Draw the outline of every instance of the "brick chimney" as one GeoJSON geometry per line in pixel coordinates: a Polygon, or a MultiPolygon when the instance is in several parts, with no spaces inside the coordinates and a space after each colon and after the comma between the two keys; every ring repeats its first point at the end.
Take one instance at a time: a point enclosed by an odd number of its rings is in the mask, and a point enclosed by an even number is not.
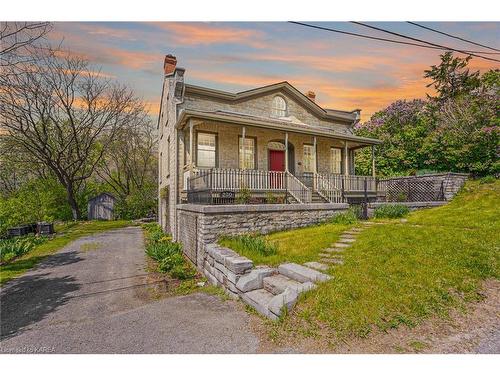
{"type": "Polygon", "coordinates": [[[305,95],[312,101],[315,102],[315,99],[316,95],[314,91],[307,91],[305,95]]]}
{"type": "Polygon", "coordinates": [[[177,60],[176,57],[170,54],[169,54],[165,56],[164,63],[164,71],[165,75],[167,75],[172,74],[175,70],[177,64],[177,60]]]}

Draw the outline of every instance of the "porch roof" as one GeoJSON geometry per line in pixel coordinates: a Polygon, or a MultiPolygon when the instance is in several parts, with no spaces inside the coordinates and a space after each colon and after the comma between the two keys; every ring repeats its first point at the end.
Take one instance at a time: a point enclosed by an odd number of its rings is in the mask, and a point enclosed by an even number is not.
{"type": "Polygon", "coordinates": [[[345,140],[357,143],[354,147],[362,147],[368,145],[382,144],[382,141],[375,139],[357,136],[350,134],[337,131],[331,128],[320,126],[313,126],[292,120],[276,119],[235,112],[223,111],[203,111],[187,109],[183,109],[177,121],[176,128],[183,129],[188,123],[188,119],[196,119],[223,122],[228,124],[252,126],[282,131],[286,131],[330,138],[345,140]]]}

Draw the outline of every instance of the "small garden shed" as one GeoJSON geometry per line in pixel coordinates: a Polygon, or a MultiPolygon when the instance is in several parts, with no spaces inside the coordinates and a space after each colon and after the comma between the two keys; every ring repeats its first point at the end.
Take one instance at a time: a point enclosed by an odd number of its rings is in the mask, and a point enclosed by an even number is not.
{"type": "Polygon", "coordinates": [[[90,199],[88,203],[88,220],[114,220],[114,207],[116,199],[112,194],[108,193],[102,193],[90,199]]]}

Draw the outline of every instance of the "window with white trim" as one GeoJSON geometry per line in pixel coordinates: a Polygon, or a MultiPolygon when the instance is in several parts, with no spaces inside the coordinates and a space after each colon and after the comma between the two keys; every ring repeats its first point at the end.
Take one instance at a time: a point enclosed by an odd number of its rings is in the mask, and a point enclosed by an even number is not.
{"type": "Polygon", "coordinates": [[[170,137],[168,137],[167,140],[167,158],[166,173],[167,178],[170,174],[170,152],[171,154],[170,145],[170,137]]]}
{"type": "Polygon", "coordinates": [[[199,132],[197,135],[197,156],[196,160],[197,162],[197,166],[201,168],[216,168],[216,134],[208,133],[203,133],[199,132]]]}
{"type": "Polygon", "coordinates": [[[243,138],[239,136],[239,169],[255,169],[255,161],[256,155],[255,138],[245,138],[245,142],[244,153],[243,150],[243,138]]]}
{"type": "Polygon", "coordinates": [[[306,172],[314,172],[314,161],[315,157],[314,150],[314,146],[312,145],[305,144],[303,147],[303,171],[306,172]]]}
{"type": "Polygon", "coordinates": [[[334,174],[341,174],[342,160],[342,156],[341,158],[342,153],[340,148],[332,147],[330,149],[330,172],[334,174]]]}
{"type": "Polygon", "coordinates": [[[273,98],[272,105],[272,110],[271,112],[273,117],[286,117],[287,115],[287,104],[285,100],[282,96],[276,96],[273,98]]]}

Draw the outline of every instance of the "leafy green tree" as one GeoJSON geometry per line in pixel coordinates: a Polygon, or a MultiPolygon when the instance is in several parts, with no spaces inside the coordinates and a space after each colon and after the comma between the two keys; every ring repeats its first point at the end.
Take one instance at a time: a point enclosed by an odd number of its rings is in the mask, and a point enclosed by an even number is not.
{"type": "MultiPolygon", "coordinates": [[[[381,139],[384,144],[377,146],[376,159],[378,175],[396,175],[417,173],[422,170],[464,172],[480,176],[500,173],[499,120],[500,109],[499,105],[500,75],[499,70],[490,70],[482,75],[478,72],[470,72],[468,65],[470,58],[456,58],[450,53],[446,53],[441,56],[441,63],[425,71],[425,77],[430,78],[437,94],[435,97],[429,96],[427,100],[398,100],[383,110],[375,113],[369,121],[356,126],[355,131],[360,135],[381,139]]],[[[357,154],[356,165],[357,173],[366,174],[370,172],[370,156],[366,149],[357,154]]]]}
{"type": "MultiPolygon", "coordinates": [[[[425,114],[425,101],[421,100],[399,100],[383,110],[375,113],[369,121],[356,126],[355,130],[358,135],[376,138],[384,142],[376,148],[376,156],[377,174],[386,176],[410,173],[424,167],[425,161],[420,149],[427,134],[428,127],[425,114]]],[[[366,175],[371,173],[371,150],[364,149],[356,154],[356,173],[366,175]]]]}

